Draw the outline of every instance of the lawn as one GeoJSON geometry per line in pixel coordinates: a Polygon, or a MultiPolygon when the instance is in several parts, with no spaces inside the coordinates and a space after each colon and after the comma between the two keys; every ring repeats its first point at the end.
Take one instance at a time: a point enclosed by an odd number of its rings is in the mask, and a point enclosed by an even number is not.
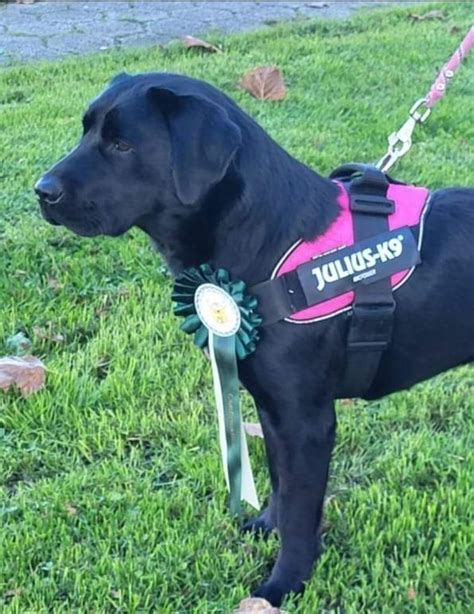
{"type": "MultiPolygon", "coordinates": [[[[345,21],[274,26],[267,31],[225,38],[215,33],[209,39],[224,46],[224,53],[205,55],[184,50],[180,45],[110,52],[58,62],[13,66],[0,71],[0,356],[8,354],[7,339],[21,331],[31,339],[34,352],[48,367],[46,388],[25,400],[15,393],[0,393],[0,611],[5,612],[91,612],[228,613],[263,579],[277,551],[277,538],[261,543],[241,534],[227,512],[227,496],[221,471],[209,365],[187,336],[179,332],[170,301],[172,282],[162,262],[137,230],[120,239],[82,239],[42,222],[31,187],[40,174],[78,140],[82,110],[117,71],[168,70],[207,79],[230,94],[290,152],[324,174],[342,162],[377,160],[385,151],[387,134],[401,125],[411,104],[427,90],[436,72],[471,24],[473,7],[468,2],[390,9],[345,21]],[[290,92],[283,102],[259,102],[235,86],[244,71],[265,62],[281,66],[290,92]],[[446,11],[446,19],[412,20],[408,15],[434,9],[446,11]]],[[[325,552],[302,600],[289,599],[285,606],[288,613],[467,613],[474,599],[469,550],[472,546],[471,468],[474,370],[466,366],[378,402],[340,403],[338,441],[332,466],[324,534],[325,552]]],[[[473,184],[473,57],[467,62],[426,125],[418,130],[412,151],[396,169],[397,178],[433,187],[473,184]]],[[[270,491],[261,440],[251,440],[250,449],[261,495],[270,491]]],[[[249,397],[243,398],[246,418],[256,418],[249,397]]]]}

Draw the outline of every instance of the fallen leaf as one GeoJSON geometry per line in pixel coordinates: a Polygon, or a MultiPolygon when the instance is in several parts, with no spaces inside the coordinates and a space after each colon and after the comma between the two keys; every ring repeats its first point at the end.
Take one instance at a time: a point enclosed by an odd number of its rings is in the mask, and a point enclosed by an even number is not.
{"type": "Polygon", "coordinates": [[[250,436],[263,438],[264,437],[262,429],[260,423],[252,423],[244,422],[243,424],[245,432],[250,436]]]}
{"type": "Polygon", "coordinates": [[[328,3],[324,2],[315,2],[313,3],[305,3],[307,7],[312,8],[319,9],[326,8],[330,6],[328,3]]]}
{"type": "Polygon", "coordinates": [[[13,356],[9,357],[0,358],[0,390],[8,391],[11,386],[16,385],[19,389],[22,395],[26,397],[30,394],[39,390],[44,386],[45,378],[45,366],[40,360],[32,356],[21,357],[13,356]]]}
{"type": "Polygon", "coordinates": [[[19,597],[22,593],[23,589],[19,588],[14,588],[16,589],[9,589],[4,592],[3,597],[6,599],[14,598],[15,597],[19,597]]]}
{"type": "Polygon", "coordinates": [[[234,614],[248,614],[256,612],[260,614],[284,614],[284,611],[272,606],[269,602],[262,598],[246,598],[239,603],[238,609],[234,611],[234,614]]]}
{"type": "Polygon", "coordinates": [[[126,437],[126,441],[133,444],[136,443],[141,443],[143,440],[143,435],[135,435],[131,434],[126,437]]]}
{"type": "Polygon", "coordinates": [[[70,503],[66,503],[64,506],[65,511],[66,511],[69,516],[76,516],[78,513],[78,508],[73,505],[70,503]]]}
{"type": "Polygon", "coordinates": [[[417,595],[417,594],[413,586],[414,585],[410,585],[409,589],[408,587],[407,596],[408,600],[412,601],[416,599],[417,595]]]}
{"type": "Polygon", "coordinates": [[[281,71],[277,66],[261,66],[253,69],[246,73],[240,81],[240,86],[256,98],[260,100],[270,100],[274,101],[281,100],[286,96],[286,90],[281,71]]]}
{"type": "Polygon", "coordinates": [[[200,48],[210,52],[216,53],[217,52],[223,52],[220,48],[204,40],[188,35],[182,37],[182,41],[185,47],[189,49],[192,48],[200,48]]]}
{"type": "Polygon", "coordinates": [[[351,398],[346,398],[344,399],[340,399],[340,401],[339,401],[342,406],[351,406],[354,404],[354,400],[351,398]]]}
{"type": "Polygon", "coordinates": [[[433,10],[423,14],[409,14],[410,18],[415,21],[434,20],[446,20],[447,16],[445,12],[441,10],[433,10]]]}
{"type": "Polygon", "coordinates": [[[50,289],[57,290],[62,289],[65,285],[62,283],[57,279],[53,277],[48,277],[47,282],[47,284],[50,289]]]}
{"type": "Polygon", "coordinates": [[[35,337],[39,340],[44,341],[50,341],[56,343],[63,343],[65,339],[63,334],[54,331],[53,328],[52,322],[48,322],[48,325],[45,327],[41,327],[37,326],[33,328],[33,332],[35,337]]]}
{"type": "Polygon", "coordinates": [[[116,292],[116,296],[119,297],[124,297],[126,298],[130,296],[130,289],[126,287],[119,287],[116,292]]]}
{"type": "Polygon", "coordinates": [[[31,350],[32,346],[32,342],[28,338],[22,331],[12,336],[7,339],[6,344],[7,350],[13,354],[18,355],[25,355],[31,350]]]}
{"type": "Polygon", "coordinates": [[[242,549],[246,556],[251,556],[253,552],[254,549],[252,544],[250,543],[245,543],[244,545],[243,543],[242,549]]]}
{"type": "Polygon", "coordinates": [[[111,361],[108,356],[101,356],[98,360],[96,366],[96,376],[100,381],[106,378],[108,374],[111,361]]]}

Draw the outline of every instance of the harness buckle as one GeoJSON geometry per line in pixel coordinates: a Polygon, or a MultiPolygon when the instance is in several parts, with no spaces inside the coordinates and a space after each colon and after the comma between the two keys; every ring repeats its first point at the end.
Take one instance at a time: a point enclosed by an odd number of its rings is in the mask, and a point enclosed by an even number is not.
{"type": "Polygon", "coordinates": [[[380,195],[358,194],[351,191],[351,200],[350,204],[351,210],[355,212],[366,213],[376,215],[387,215],[392,214],[395,210],[395,202],[380,195]]]}
{"type": "Polygon", "coordinates": [[[351,351],[364,351],[371,352],[376,351],[383,352],[389,345],[391,340],[393,324],[393,317],[396,303],[394,301],[381,303],[362,303],[353,305],[352,322],[348,339],[348,349],[351,351]]]}

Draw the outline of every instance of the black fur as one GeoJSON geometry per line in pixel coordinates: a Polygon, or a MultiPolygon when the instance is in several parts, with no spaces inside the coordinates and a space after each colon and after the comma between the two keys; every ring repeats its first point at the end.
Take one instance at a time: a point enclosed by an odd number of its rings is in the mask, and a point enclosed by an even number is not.
{"type": "MultiPolygon", "coordinates": [[[[119,75],[91,105],[85,117],[85,133],[78,147],[49,171],[37,185],[43,214],[51,223],[62,224],[83,236],[122,234],[134,225],[149,234],[175,274],[188,266],[206,262],[224,268],[250,285],[267,279],[278,258],[297,238],[310,239],[323,232],[338,214],[335,185],[286,153],[248,116],[227,97],[206,83],[171,74],[149,74],[135,76],[119,75]],[[44,185],[60,198],[49,205],[44,185]]],[[[343,314],[327,321],[304,326],[281,322],[264,329],[256,352],[240,364],[240,379],[255,399],[265,435],[273,492],[268,508],[246,528],[267,531],[278,528],[282,547],[270,576],[255,592],[277,606],[289,591],[300,591],[309,577],[319,549],[318,532],[336,426],[334,400],[339,397],[345,361],[348,314],[343,314]]],[[[378,372],[366,398],[374,399],[404,388],[474,358],[474,189],[454,188],[434,192],[425,231],[422,260],[409,282],[397,291],[393,342],[384,355],[378,372]]]]}

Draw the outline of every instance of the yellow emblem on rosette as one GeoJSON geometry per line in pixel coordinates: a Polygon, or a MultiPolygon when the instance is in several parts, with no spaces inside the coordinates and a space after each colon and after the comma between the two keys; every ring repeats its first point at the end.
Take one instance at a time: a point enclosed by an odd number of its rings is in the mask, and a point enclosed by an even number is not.
{"type": "Polygon", "coordinates": [[[226,337],[236,334],[240,327],[241,323],[241,319],[239,307],[231,295],[227,293],[224,289],[210,283],[206,283],[199,286],[195,293],[194,300],[196,311],[200,319],[207,329],[220,336],[226,337]]]}

